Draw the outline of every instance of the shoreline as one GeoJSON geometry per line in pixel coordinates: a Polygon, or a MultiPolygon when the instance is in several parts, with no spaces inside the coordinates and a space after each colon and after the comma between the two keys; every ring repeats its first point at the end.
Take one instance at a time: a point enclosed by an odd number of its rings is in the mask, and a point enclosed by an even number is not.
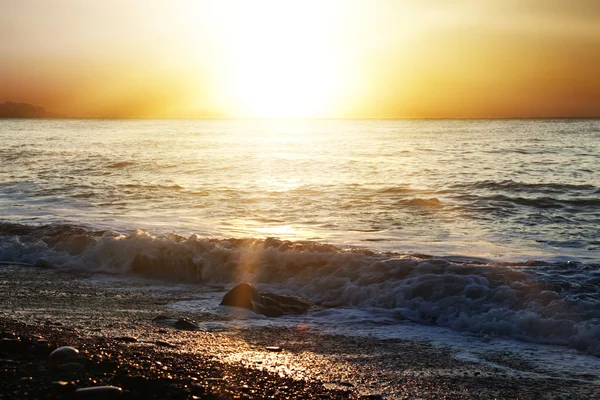
{"type": "Polygon", "coordinates": [[[592,398],[600,395],[600,376],[551,376],[527,363],[526,355],[521,359],[501,354],[488,354],[489,364],[457,359],[453,350],[422,341],[343,336],[324,333],[299,325],[295,328],[245,326],[224,316],[201,313],[180,313],[167,306],[173,302],[197,298],[204,295],[200,286],[171,284],[137,277],[116,277],[77,271],[2,265],[0,269],[0,298],[4,306],[0,313],[0,329],[3,340],[0,352],[1,367],[5,372],[0,379],[0,392],[12,398],[73,398],[73,389],[110,384],[124,389],[123,399],[153,398],[266,398],[426,398],[474,399],[479,398],[592,398]],[[50,351],[62,345],[72,345],[80,349],[79,366],[52,365],[47,358],[50,351]],[[152,320],[164,314],[174,318],[186,318],[202,323],[203,330],[183,330],[152,320]],[[67,382],[65,392],[57,393],[57,381],[67,382]],[[269,351],[270,346],[277,346],[282,351],[269,351]]]}

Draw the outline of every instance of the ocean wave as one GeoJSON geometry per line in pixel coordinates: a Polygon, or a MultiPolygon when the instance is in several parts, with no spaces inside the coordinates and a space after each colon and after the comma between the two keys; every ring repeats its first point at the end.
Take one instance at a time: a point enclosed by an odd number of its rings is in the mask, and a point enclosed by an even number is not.
{"type": "Polygon", "coordinates": [[[552,183],[528,183],[511,180],[493,181],[495,180],[484,180],[471,183],[460,183],[452,185],[453,188],[458,189],[478,189],[499,190],[511,192],[530,192],[552,194],[565,194],[571,192],[577,192],[598,193],[600,190],[597,186],[589,184],[574,184],[552,183]]]}
{"type": "MultiPolygon", "coordinates": [[[[501,208],[520,206],[530,207],[540,209],[558,209],[565,208],[578,209],[590,207],[594,210],[600,207],[600,199],[595,197],[564,198],[560,198],[544,196],[534,197],[512,196],[497,194],[487,196],[483,195],[466,194],[453,196],[454,198],[462,201],[469,207],[479,207],[482,205],[488,205],[501,208]]],[[[518,209],[519,213],[522,210],[518,209]]]]}
{"type": "Polygon", "coordinates": [[[33,265],[119,273],[135,273],[169,280],[208,284],[231,284],[247,282],[286,294],[302,296],[323,307],[349,307],[367,309],[384,309],[398,319],[449,327],[458,331],[504,336],[528,341],[566,345],[600,356],[600,264],[530,262],[521,264],[492,264],[475,261],[455,261],[437,257],[375,252],[364,249],[341,249],[332,245],[310,242],[294,242],[276,239],[221,239],[174,235],[154,236],[142,231],[124,234],[107,231],[95,231],[71,225],[32,226],[4,223],[0,227],[0,262],[28,263],[33,265]]]}

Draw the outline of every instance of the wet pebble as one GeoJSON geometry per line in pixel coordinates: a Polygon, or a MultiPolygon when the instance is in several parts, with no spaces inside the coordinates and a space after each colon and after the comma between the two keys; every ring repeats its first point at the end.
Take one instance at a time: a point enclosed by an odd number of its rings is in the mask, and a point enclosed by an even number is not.
{"type": "Polygon", "coordinates": [[[49,356],[50,360],[58,362],[64,361],[75,358],[79,356],[79,350],[73,347],[69,346],[62,346],[53,351],[49,356]]]}
{"type": "Polygon", "coordinates": [[[71,392],[75,390],[75,386],[72,382],[62,381],[53,381],[51,385],[51,390],[55,393],[57,394],[71,392]]]}
{"type": "Polygon", "coordinates": [[[123,394],[123,390],[119,387],[113,386],[98,386],[96,387],[92,387],[77,389],[75,393],[76,398],[81,399],[100,399],[105,400],[118,398],[123,394]]]}

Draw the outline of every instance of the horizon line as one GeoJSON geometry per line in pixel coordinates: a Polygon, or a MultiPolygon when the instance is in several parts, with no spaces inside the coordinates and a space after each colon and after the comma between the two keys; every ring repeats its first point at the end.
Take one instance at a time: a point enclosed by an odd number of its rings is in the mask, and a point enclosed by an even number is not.
{"type": "Polygon", "coordinates": [[[89,116],[73,117],[69,116],[47,117],[4,117],[0,116],[0,120],[257,120],[354,120],[456,120],[552,120],[556,119],[565,120],[589,120],[600,119],[600,115],[596,116],[530,116],[508,117],[148,117],[126,116],[110,116],[106,117],[96,116],[89,116]]]}

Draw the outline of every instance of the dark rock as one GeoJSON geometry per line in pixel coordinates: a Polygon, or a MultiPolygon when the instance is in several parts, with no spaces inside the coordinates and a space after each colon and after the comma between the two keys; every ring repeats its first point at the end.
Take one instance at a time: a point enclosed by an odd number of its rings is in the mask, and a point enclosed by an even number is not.
{"type": "Polygon", "coordinates": [[[158,315],[151,320],[155,322],[159,321],[162,321],[171,319],[173,319],[168,316],[164,315],[158,315]]]}
{"type": "Polygon", "coordinates": [[[62,346],[53,351],[49,356],[50,360],[57,362],[61,362],[78,357],[79,355],[79,351],[73,347],[69,346],[62,346]]]}
{"type": "Polygon", "coordinates": [[[284,315],[296,315],[305,313],[313,306],[309,301],[298,297],[265,292],[259,292],[251,285],[247,283],[241,283],[229,291],[223,298],[221,305],[244,308],[254,311],[256,313],[264,315],[268,317],[278,317],[284,315]]]}
{"type": "Polygon", "coordinates": [[[29,345],[23,341],[18,339],[6,338],[2,338],[0,341],[0,351],[11,353],[22,353],[27,352],[29,345]]]}
{"type": "Polygon", "coordinates": [[[195,323],[194,322],[184,318],[177,320],[174,325],[175,329],[186,330],[198,330],[199,326],[195,323]]]}
{"type": "Polygon", "coordinates": [[[120,397],[123,393],[123,391],[120,387],[112,386],[99,386],[95,387],[92,387],[77,389],[75,393],[76,398],[85,399],[112,399],[120,397]]]}

